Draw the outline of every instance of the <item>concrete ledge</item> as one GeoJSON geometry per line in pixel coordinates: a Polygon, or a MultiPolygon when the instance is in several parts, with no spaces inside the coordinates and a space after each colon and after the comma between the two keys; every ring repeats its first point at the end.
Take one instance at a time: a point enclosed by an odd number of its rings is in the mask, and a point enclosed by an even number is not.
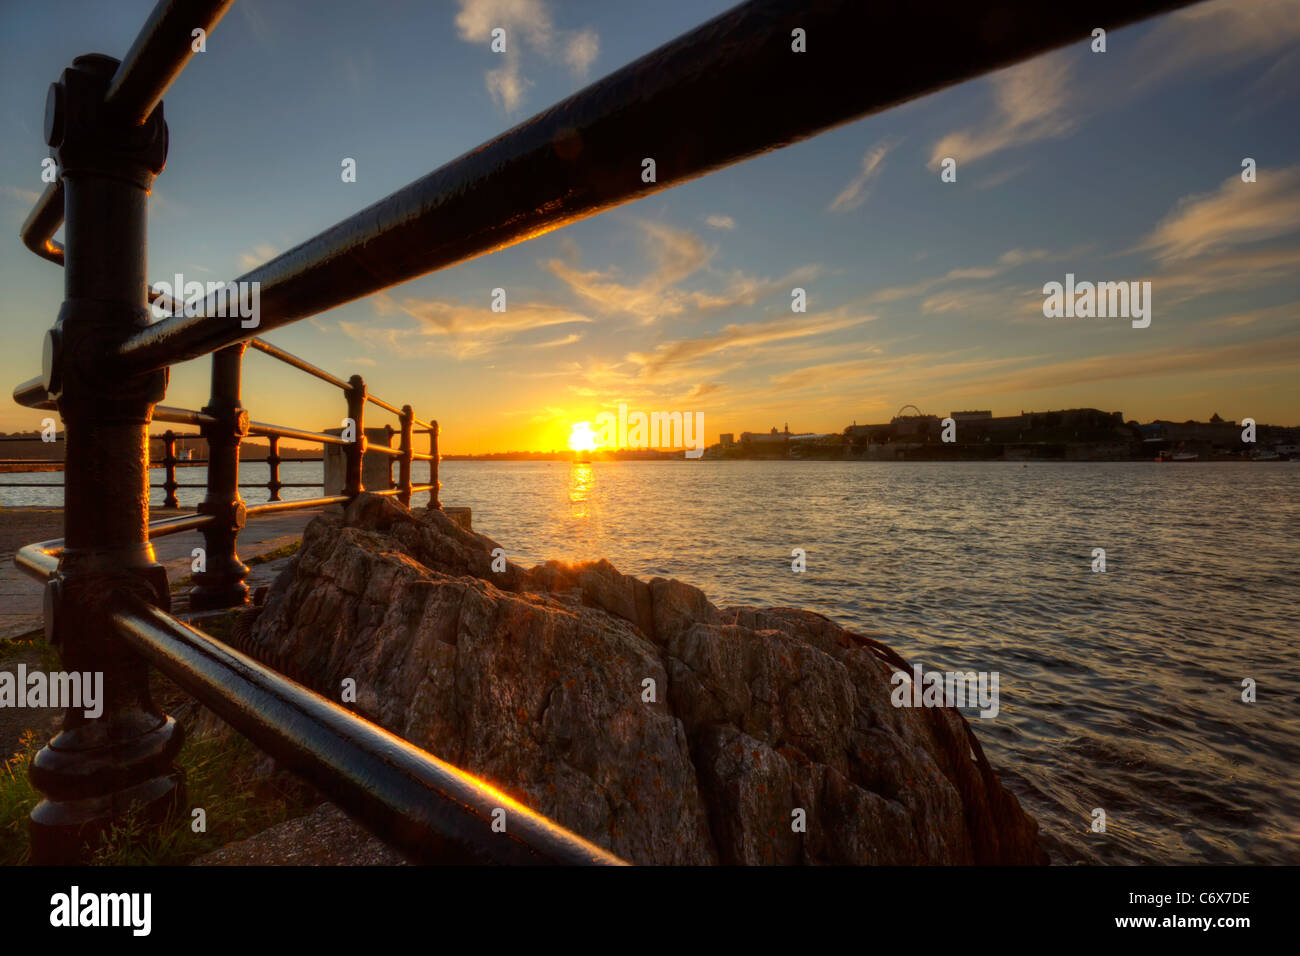
{"type": "Polygon", "coordinates": [[[472,531],[472,519],[471,508],[467,507],[445,507],[441,510],[450,518],[466,531],[472,531]]]}

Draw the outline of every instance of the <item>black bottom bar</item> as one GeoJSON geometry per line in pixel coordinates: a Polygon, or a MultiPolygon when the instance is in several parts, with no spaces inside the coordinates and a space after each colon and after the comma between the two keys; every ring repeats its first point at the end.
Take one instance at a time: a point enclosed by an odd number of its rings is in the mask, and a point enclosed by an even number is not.
{"type": "MultiPolygon", "coordinates": [[[[853,922],[855,934],[871,941],[870,949],[901,953],[1079,950],[1079,941],[1126,944],[1135,951],[1249,951],[1286,930],[1292,908],[1295,868],[1150,867],[1013,869],[966,868],[692,869],[647,867],[617,870],[460,869],[435,875],[416,867],[354,869],[296,867],[289,873],[276,868],[0,870],[0,889],[8,904],[6,941],[22,941],[34,935],[69,938],[68,931],[50,927],[51,897],[78,885],[80,893],[151,892],[151,938],[185,944],[195,939],[194,907],[206,900],[239,899],[237,918],[204,920],[201,935],[210,946],[245,945],[255,938],[259,951],[285,942],[300,951],[322,943],[333,949],[350,942],[366,943],[407,930],[437,932],[446,913],[501,946],[514,941],[536,942],[537,928],[567,917],[574,933],[587,938],[614,938],[635,924],[648,934],[671,931],[675,915],[653,902],[667,898],[694,900],[729,898],[747,903],[782,900],[788,905],[759,919],[702,919],[690,930],[697,946],[724,941],[728,951],[743,951],[752,939],[767,951],[837,923],[853,922]],[[1251,926],[1196,928],[1160,925],[1163,920],[1247,918],[1251,926]],[[1191,904],[1142,905],[1129,902],[1133,894],[1191,894],[1191,904]],[[1246,902],[1200,902],[1202,893],[1249,894],[1246,902]],[[1155,927],[1116,926],[1116,920],[1155,918],[1155,927]],[[321,901],[346,900],[346,906],[322,914],[321,901]],[[435,902],[447,890],[455,894],[452,910],[435,902]]],[[[129,928],[88,930],[84,938],[132,940],[129,928]]]]}

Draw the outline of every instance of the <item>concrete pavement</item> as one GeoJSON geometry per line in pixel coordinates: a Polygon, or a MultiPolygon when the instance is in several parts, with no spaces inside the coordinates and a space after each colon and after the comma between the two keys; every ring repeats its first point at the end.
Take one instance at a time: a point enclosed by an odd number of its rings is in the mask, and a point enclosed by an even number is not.
{"type": "MultiPolygon", "coordinates": [[[[27,634],[42,627],[42,583],[18,570],[13,561],[13,550],[0,555],[0,640],[27,634]]],[[[310,520],[321,513],[321,509],[306,509],[252,517],[239,536],[238,553],[243,561],[272,552],[301,538],[303,529],[310,520]]],[[[155,544],[157,559],[167,567],[168,581],[173,584],[191,574],[192,549],[203,545],[202,535],[196,531],[161,537],[155,544]]],[[[13,515],[23,515],[25,530],[30,527],[30,538],[21,544],[59,537],[62,533],[62,515],[58,510],[42,510],[43,520],[33,522],[31,513],[16,511],[0,512],[0,527],[13,515]]],[[[282,560],[253,566],[248,585],[253,588],[269,583],[283,566],[282,560]]],[[[153,512],[154,519],[190,511],[153,512]]]]}

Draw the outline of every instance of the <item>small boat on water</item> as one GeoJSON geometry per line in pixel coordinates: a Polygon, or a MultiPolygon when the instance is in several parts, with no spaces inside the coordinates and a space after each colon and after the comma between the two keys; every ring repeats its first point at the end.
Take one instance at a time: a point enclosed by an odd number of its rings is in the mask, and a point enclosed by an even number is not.
{"type": "Polygon", "coordinates": [[[1163,451],[1158,453],[1155,460],[1159,462],[1184,462],[1197,461],[1199,457],[1197,453],[1189,452],[1175,452],[1163,451]]]}

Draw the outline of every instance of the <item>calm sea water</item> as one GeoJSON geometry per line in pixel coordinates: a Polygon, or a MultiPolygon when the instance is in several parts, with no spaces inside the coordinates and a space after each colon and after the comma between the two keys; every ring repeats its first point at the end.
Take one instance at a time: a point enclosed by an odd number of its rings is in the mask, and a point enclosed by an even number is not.
{"type": "MultiPolygon", "coordinates": [[[[1158,863],[1300,863],[1300,467],[1286,463],[1098,464],[743,462],[631,463],[442,463],[443,502],[473,507],[475,529],[500,541],[515,562],[608,558],[624,573],[675,576],[701,587],[716,604],[754,603],[812,608],[849,627],[880,634],[905,657],[927,669],[999,672],[1000,714],[971,722],[1003,780],[1039,820],[1055,862],[1158,863]],[[807,572],[791,573],[793,548],[807,551],[807,572]],[[1107,573],[1092,573],[1093,548],[1105,548],[1107,573]],[[1258,702],[1242,703],[1242,680],[1257,682],[1258,702]],[[1106,811],[1106,833],[1091,833],[1094,807],[1106,811]]],[[[0,491],[4,504],[59,504],[57,493],[0,491]]],[[[318,464],[282,466],[283,480],[313,480],[318,464]]],[[[265,481],[265,465],[248,464],[245,481],[265,481]]],[[[202,468],[181,471],[183,481],[202,482],[202,468]]],[[[313,489],[287,489],[285,497],[310,497],[313,489]]]]}

